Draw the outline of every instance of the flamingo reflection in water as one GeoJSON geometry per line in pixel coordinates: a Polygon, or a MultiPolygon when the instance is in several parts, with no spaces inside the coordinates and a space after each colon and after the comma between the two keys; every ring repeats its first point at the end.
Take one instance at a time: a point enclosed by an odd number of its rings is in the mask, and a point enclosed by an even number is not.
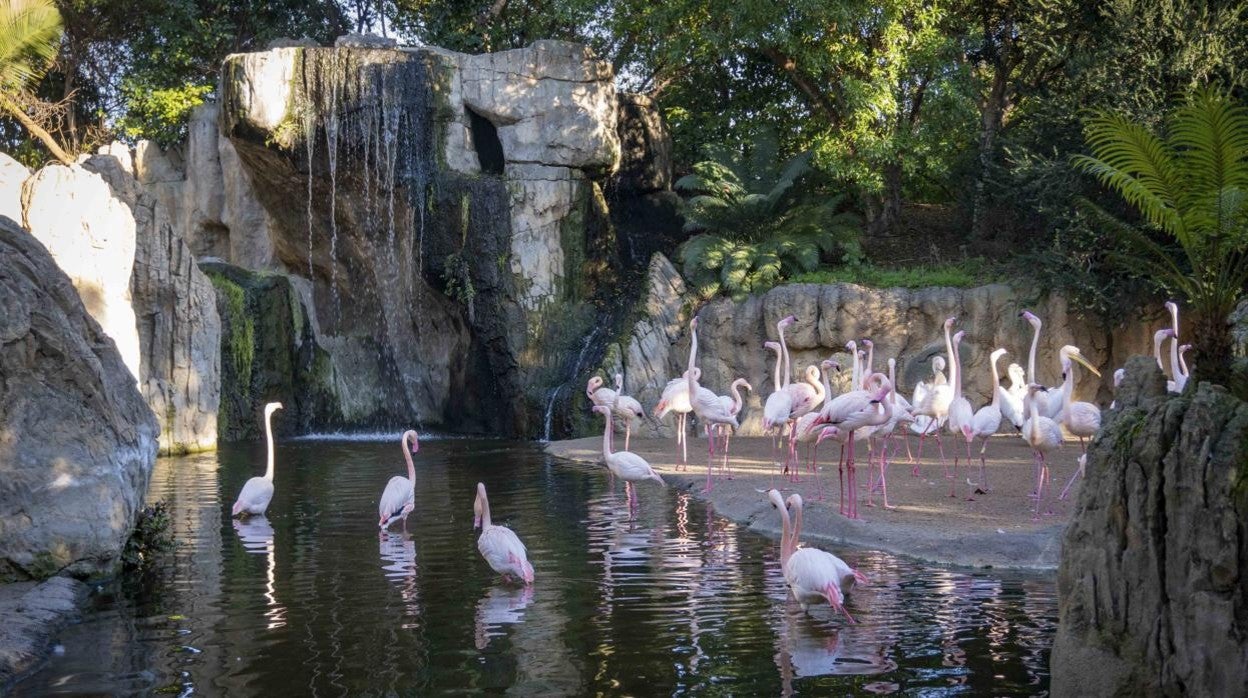
{"type": "Polygon", "coordinates": [[[524,620],[525,611],[532,602],[534,594],[534,587],[530,585],[520,587],[496,585],[489,588],[476,607],[474,636],[476,650],[483,650],[488,646],[492,638],[502,636],[505,626],[519,624],[524,620]]]}
{"type": "Polygon", "coordinates": [[[379,554],[382,564],[381,568],[388,581],[394,583],[399,592],[407,622],[399,626],[404,629],[416,628],[420,615],[415,542],[410,533],[382,531],[379,535],[379,554]]]}
{"type": "Polygon", "coordinates": [[[266,571],[265,596],[268,609],[264,615],[269,621],[267,629],[272,630],[286,626],[285,615],[286,610],[276,599],[276,590],[274,529],[265,516],[259,515],[241,519],[233,519],[233,526],[247,553],[266,556],[266,571]]]}

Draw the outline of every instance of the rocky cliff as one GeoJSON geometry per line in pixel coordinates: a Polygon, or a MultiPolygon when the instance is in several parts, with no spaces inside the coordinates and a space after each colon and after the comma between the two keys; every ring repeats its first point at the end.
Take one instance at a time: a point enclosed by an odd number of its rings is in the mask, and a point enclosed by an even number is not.
{"type": "Polygon", "coordinates": [[[1132,358],[1114,410],[1107,413],[1101,433],[1089,449],[1086,486],[1080,488],[1075,515],[1064,536],[1058,582],[1060,619],[1051,660],[1054,696],[1242,695],[1248,683],[1248,420],[1248,405],[1207,382],[1178,396],[1167,395],[1164,378],[1150,358],[1132,358]]]}
{"type": "Polygon", "coordinates": [[[41,243],[6,217],[0,219],[0,513],[0,581],[46,577],[62,571],[83,577],[112,573],[139,510],[157,450],[158,427],[113,341],[88,313],[75,287],[41,243]]]}
{"type": "MultiPolygon", "coordinates": [[[[688,322],[693,311],[698,312],[702,384],[725,395],[733,379],[744,376],[756,390],[746,396],[741,433],[751,435],[761,433],[761,403],[771,391],[774,355],[762,348],[763,339],[776,339],[776,322],[791,313],[799,319],[786,333],[794,374],[828,357],[850,366],[845,341],[867,337],[875,342],[875,369],[887,372],[886,359],[898,358],[897,382],[908,397],[917,381],[930,379],[930,357],[945,352],[942,323],[949,316],[959,317],[957,328],[967,331],[961,350],[966,374],[964,388],[973,405],[984,404],[991,399],[990,353],[999,346],[1011,352],[998,363],[1002,378],[1010,361],[1025,366],[1032,336],[1031,326],[1017,316],[1021,309],[1029,309],[1043,319],[1036,369],[1043,383],[1056,386],[1062,379],[1055,355],[1061,346],[1074,343],[1107,376],[1129,356],[1150,351],[1149,324],[1137,321],[1115,330],[1104,328],[1098,320],[1072,311],[1061,297],[1029,297],[1001,283],[973,288],[875,289],[849,284],[788,284],[738,302],[721,298],[702,305],[687,292],[674,265],[660,254],[651,261],[648,290],[638,320],[629,334],[609,351],[603,368],[607,373],[624,372],[626,391],[648,407],[655,405],[667,380],[681,375],[688,360],[688,322]]],[[[1109,401],[1108,381],[1083,371],[1075,388],[1079,399],[1109,401]]],[[[670,424],[660,425],[646,417],[649,432],[670,435],[670,424]]],[[[833,387],[847,385],[848,375],[835,378],[833,387]]]]}

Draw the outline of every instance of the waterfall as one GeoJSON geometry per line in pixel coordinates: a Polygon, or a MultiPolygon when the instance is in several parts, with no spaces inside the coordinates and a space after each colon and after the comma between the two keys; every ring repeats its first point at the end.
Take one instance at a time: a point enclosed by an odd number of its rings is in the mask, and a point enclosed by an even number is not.
{"type": "Polygon", "coordinates": [[[570,384],[575,384],[580,378],[584,362],[595,338],[603,328],[601,325],[595,325],[591,331],[585,338],[573,364],[568,380],[552,389],[549,395],[545,412],[543,441],[550,441],[554,410],[559,394],[570,384]]]}
{"type": "Polygon", "coordinates": [[[314,279],[313,248],[313,207],[314,151],[316,128],[316,112],[309,106],[305,106],[304,121],[305,146],[307,157],[307,230],[308,252],[308,280],[314,279]]]}
{"type": "Polygon", "coordinates": [[[331,292],[334,316],[336,322],[341,319],[337,274],[338,261],[337,256],[337,220],[336,215],[337,193],[337,172],[339,129],[338,107],[340,86],[340,71],[339,52],[336,46],[333,50],[333,64],[330,72],[331,80],[331,94],[329,106],[329,115],[325,125],[331,190],[330,197],[330,226],[331,230],[330,251],[330,262],[331,292]]]}

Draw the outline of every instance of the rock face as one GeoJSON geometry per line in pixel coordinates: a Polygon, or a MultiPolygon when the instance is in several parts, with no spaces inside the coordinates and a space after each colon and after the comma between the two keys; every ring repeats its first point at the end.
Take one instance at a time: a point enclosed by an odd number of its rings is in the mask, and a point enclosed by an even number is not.
{"type": "Polygon", "coordinates": [[[539,41],[526,49],[472,56],[430,48],[285,48],[227,58],[222,86],[221,131],[233,151],[218,147],[217,165],[225,182],[238,181],[238,208],[262,225],[246,225],[224,205],[220,228],[194,237],[193,248],[246,268],[272,270],[288,276],[303,301],[316,345],[325,351],[336,403],[332,420],[347,425],[464,423],[464,410],[503,433],[527,434],[562,342],[576,341],[594,319],[588,296],[612,272],[613,238],[598,180],[615,169],[619,156],[611,70],[581,45],[539,41]],[[248,233],[254,241],[240,247],[234,240],[248,233]]]}
{"type": "Polygon", "coordinates": [[[0,580],[40,578],[63,572],[84,577],[111,573],[140,508],[157,449],[158,426],[114,344],[84,307],[73,285],[39,241],[23,230],[0,219],[0,401],[0,580]]]}
{"type": "Polygon", "coordinates": [[[1053,695],[1242,695],[1248,682],[1248,443],[1248,405],[1206,382],[1178,397],[1165,394],[1165,379],[1150,358],[1132,358],[1118,398],[1119,408],[1107,414],[1100,434],[1089,449],[1086,486],[1081,487],[1074,518],[1065,533],[1058,582],[1060,618],[1051,661],[1053,695]]]}
{"type": "MultiPolygon", "coordinates": [[[[930,380],[930,357],[944,353],[943,321],[952,315],[960,319],[955,328],[966,330],[961,353],[966,373],[964,391],[975,406],[991,401],[990,353],[999,346],[1012,352],[998,363],[1002,378],[1011,361],[1026,367],[1032,327],[1017,316],[1021,309],[1028,308],[1044,320],[1036,368],[1042,383],[1056,386],[1062,379],[1055,358],[1059,347],[1073,343],[1106,375],[1132,354],[1149,352],[1148,326],[1143,322],[1112,332],[1100,328],[1093,319],[1076,316],[1059,297],[1032,304],[1003,284],[972,288],[874,289],[848,284],[790,284],[738,301],[717,299],[698,309],[701,384],[724,395],[733,379],[744,376],[756,390],[748,394],[743,411],[741,434],[761,434],[761,404],[772,390],[773,354],[762,349],[764,339],[777,339],[775,322],[792,313],[799,321],[786,332],[794,375],[828,357],[851,366],[844,342],[858,337],[875,340],[875,370],[887,372],[886,359],[898,358],[897,381],[907,398],[919,380],[930,380]]],[[[662,322],[668,347],[660,348],[662,340],[651,319],[639,321],[623,344],[625,391],[633,395],[658,394],[667,380],[682,375],[688,360],[687,316],[681,315],[678,335],[667,316],[662,322]]],[[[695,307],[697,303],[668,283],[652,282],[647,306],[668,308],[695,307]]],[[[1079,374],[1075,392],[1079,399],[1109,402],[1108,383],[1085,371],[1079,374]]],[[[848,374],[834,377],[834,390],[848,385],[848,374]]],[[[669,433],[667,426],[650,425],[658,433],[669,433]]],[[[664,259],[656,265],[671,268],[664,259]]]]}
{"type": "Polygon", "coordinates": [[[23,165],[4,153],[0,153],[0,216],[6,216],[20,225],[23,217],[22,196],[22,189],[25,182],[30,176],[29,170],[23,165]]]}

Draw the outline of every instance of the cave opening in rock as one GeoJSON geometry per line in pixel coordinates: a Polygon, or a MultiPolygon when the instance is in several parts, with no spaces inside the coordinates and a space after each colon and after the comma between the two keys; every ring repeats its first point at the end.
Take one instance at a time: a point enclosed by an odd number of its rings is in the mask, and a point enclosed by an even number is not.
{"type": "Polygon", "coordinates": [[[473,146],[478,158],[480,168],[483,173],[503,175],[505,162],[503,148],[495,125],[488,119],[470,108],[465,107],[470,121],[470,129],[473,146]]]}

